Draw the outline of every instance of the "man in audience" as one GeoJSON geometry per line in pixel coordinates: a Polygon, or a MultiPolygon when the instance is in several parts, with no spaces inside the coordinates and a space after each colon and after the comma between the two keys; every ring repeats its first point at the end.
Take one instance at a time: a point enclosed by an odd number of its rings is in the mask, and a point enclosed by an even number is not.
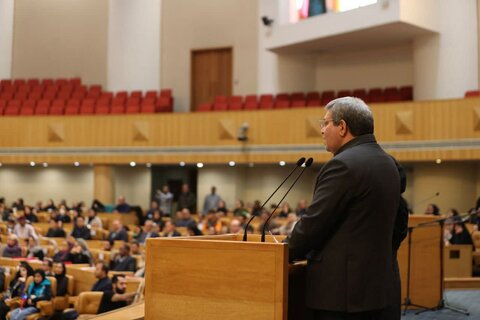
{"type": "Polygon", "coordinates": [[[119,252],[119,253],[115,255],[111,262],[111,270],[116,271],[130,271],[135,272],[136,268],[136,259],[131,256],[130,253],[130,247],[129,245],[125,243],[120,247],[119,252]]]}
{"type": "Polygon", "coordinates": [[[195,213],[196,211],[196,195],[191,192],[188,184],[183,184],[182,187],[182,191],[180,195],[179,194],[178,205],[178,209],[180,210],[186,208],[190,210],[190,212],[195,213]]]}
{"type": "Polygon", "coordinates": [[[52,269],[53,267],[53,260],[50,258],[44,258],[44,259],[42,262],[42,268],[44,271],[46,276],[55,276],[55,275],[52,269]]]}
{"type": "Polygon", "coordinates": [[[91,291],[99,291],[104,292],[110,289],[112,285],[111,281],[108,276],[109,268],[104,262],[98,262],[95,267],[95,276],[97,280],[92,287],[91,291]]]}
{"type": "Polygon", "coordinates": [[[62,205],[59,207],[58,214],[56,217],[57,220],[61,220],[64,223],[70,223],[71,221],[71,219],[69,215],[65,206],[63,205],[62,205]]]}
{"type": "Polygon", "coordinates": [[[140,244],[144,244],[147,238],[152,238],[159,237],[159,234],[153,231],[153,224],[154,224],[151,220],[147,220],[144,225],[143,228],[142,232],[140,233],[136,239],[140,244]]]}
{"type": "Polygon", "coordinates": [[[140,245],[137,240],[133,240],[130,244],[131,253],[133,256],[140,255],[142,254],[141,250],[140,245]]]}
{"type": "Polygon", "coordinates": [[[91,237],[90,230],[85,224],[84,218],[82,216],[78,216],[76,219],[75,225],[71,233],[71,236],[75,238],[81,238],[85,240],[91,240],[91,237]]]}
{"type": "Polygon", "coordinates": [[[169,190],[169,189],[168,185],[164,185],[162,189],[163,190],[157,190],[155,196],[155,197],[159,204],[160,209],[166,217],[167,216],[171,216],[172,211],[173,195],[169,190]]]}
{"type": "Polygon", "coordinates": [[[237,199],[235,202],[235,208],[233,211],[234,216],[241,216],[248,217],[249,215],[249,213],[247,209],[245,208],[244,203],[241,199],[237,199]]]}
{"type": "Polygon", "coordinates": [[[307,201],[304,199],[300,199],[297,206],[296,212],[297,216],[301,217],[305,214],[307,213],[307,201]]]}
{"type": "Polygon", "coordinates": [[[159,209],[158,203],[157,200],[153,200],[151,203],[150,209],[146,212],[145,216],[145,220],[153,220],[154,212],[159,209]]]}
{"type": "Polygon", "coordinates": [[[14,234],[10,234],[7,239],[7,246],[4,248],[2,256],[5,257],[9,258],[20,257],[22,256],[22,250],[18,243],[18,237],[14,234]]]}
{"type": "Polygon", "coordinates": [[[108,238],[109,241],[116,241],[121,240],[127,242],[128,242],[128,235],[121,222],[117,219],[112,222],[112,230],[109,235],[108,238]]]}
{"type": "Polygon", "coordinates": [[[221,234],[222,232],[222,224],[220,220],[219,220],[215,211],[211,210],[209,211],[208,211],[205,219],[204,220],[202,224],[202,233],[205,234],[210,235],[221,234]]]}
{"type": "Polygon", "coordinates": [[[131,211],[131,207],[126,201],[125,196],[119,196],[117,201],[117,205],[114,210],[120,213],[130,213],[131,211]]]}
{"type": "Polygon", "coordinates": [[[38,219],[36,215],[32,212],[32,208],[31,207],[27,205],[24,210],[24,215],[28,223],[34,223],[38,222],[38,219]]]}
{"type": "Polygon", "coordinates": [[[236,234],[241,232],[242,230],[241,223],[239,219],[235,218],[231,220],[229,227],[229,233],[231,233],[236,234]]]}
{"type": "Polygon", "coordinates": [[[109,291],[105,291],[102,297],[99,308],[97,313],[100,314],[107,312],[124,307],[131,303],[135,296],[136,292],[125,293],[126,289],[126,279],[124,275],[114,275],[112,278],[112,286],[109,291]]]}
{"type": "Polygon", "coordinates": [[[211,193],[205,197],[204,202],[203,210],[203,214],[206,215],[208,211],[213,210],[216,212],[219,206],[219,202],[222,198],[217,194],[216,193],[216,187],[212,185],[211,189],[211,193]]]}
{"type": "Polygon", "coordinates": [[[46,236],[49,237],[66,237],[66,233],[64,229],[63,231],[63,222],[60,220],[51,219],[50,222],[50,227],[47,232],[46,236]]]}
{"type": "Polygon", "coordinates": [[[163,231],[163,236],[166,237],[177,237],[182,235],[176,230],[176,225],[171,221],[166,221],[165,224],[163,231]]]}
{"type": "Polygon", "coordinates": [[[89,211],[88,212],[86,224],[88,225],[90,229],[101,229],[103,228],[103,224],[101,219],[97,216],[97,213],[95,209],[91,208],[87,210],[89,211]]]}
{"type": "Polygon", "coordinates": [[[25,239],[28,238],[32,237],[37,240],[38,239],[38,235],[37,235],[33,226],[27,223],[26,217],[22,215],[18,217],[18,222],[15,226],[14,230],[14,234],[19,238],[25,239]]]}
{"type": "Polygon", "coordinates": [[[175,221],[175,225],[178,227],[187,227],[190,225],[194,225],[196,224],[195,220],[191,217],[191,213],[190,213],[189,209],[185,208],[183,209],[177,213],[177,218],[175,221]]]}

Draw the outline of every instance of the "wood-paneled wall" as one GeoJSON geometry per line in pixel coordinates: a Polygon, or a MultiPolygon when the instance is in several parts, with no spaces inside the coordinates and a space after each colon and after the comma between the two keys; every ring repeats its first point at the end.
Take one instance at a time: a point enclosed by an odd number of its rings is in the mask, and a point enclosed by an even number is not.
{"type": "MultiPolygon", "coordinates": [[[[232,160],[238,163],[268,163],[280,160],[295,161],[301,156],[313,156],[318,161],[327,161],[332,156],[324,150],[318,121],[323,117],[324,110],[318,107],[281,110],[163,114],[147,115],[91,116],[42,116],[0,117],[0,162],[5,163],[25,163],[32,161],[70,164],[75,161],[94,163],[126,164],[131,161],[142,163],[176,163],[180,161],[190,162],[221,163],[232,160]],[[237,141],[237,133],[242,123],[248,123],[248,142],[237,141]]],[[[429,161],[439,158],[443,160],[480,160],[480,99],[468,99],[381,104],[371,105],[375,118],[375,131],[377,139],[392,154],[402,161],[429,161]]]]}

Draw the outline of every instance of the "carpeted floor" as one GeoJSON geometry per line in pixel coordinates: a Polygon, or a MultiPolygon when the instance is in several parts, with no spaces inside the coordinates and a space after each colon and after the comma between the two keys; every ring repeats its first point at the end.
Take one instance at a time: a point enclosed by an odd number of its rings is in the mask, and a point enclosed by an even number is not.
{"type": "Polygon", "coordinates": [[[446,292],[446,299],[447,305],[460,308],[468,311],[471,314],[468,316],[449,310],[445,308],[441,310],[432,312],[425,312],[415,316],[415,311],[408,311],[406,315],[402,316],[402,320],[412,319],[421,320],[458,320],[462,319],[473,320],[480,320],[480,290],[451,290],[446,292]]]}

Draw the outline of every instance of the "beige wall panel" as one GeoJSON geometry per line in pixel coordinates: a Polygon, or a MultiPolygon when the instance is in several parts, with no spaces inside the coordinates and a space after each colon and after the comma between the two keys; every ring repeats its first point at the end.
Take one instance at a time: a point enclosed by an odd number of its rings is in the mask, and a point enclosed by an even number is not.
{"type": "Polygon", "coordinates": [[[128,166],[116,166],[114,169],[114,180],[115,200],[122,195],[126,197],[126,201],[131,205],[138,205],[145,209],[149,207],[151,196],[151,173],[150,168],[143,166],[132,167],[128,166]]]}
{"type": "Polygon", "coordinates": [[[35,77],[39,78],[80,77],[86,84],[99,84],[106,85],[107,71],[108,0],[69,0],[65,1],[53,0],[16,0],[15,5],[12,77],[16,78],[35,77]]]}
{"type": "Polygon", "coordinates": [[[257,78],[258,14],[257,1],[251,0],[239,0],[227,1],[221,0],[201,1],[179,0],[163,0],[162,5],[162,19],[161,44],[162,49],[161,66],[161,80],[162,86],[172,88],[176,96],[175,107],[177,111],[188,111],[190,106],[190,54],[192,49],[203,49],[225,47],[233,47],[233,94],[245,94],[257,92],[257,78]]]}

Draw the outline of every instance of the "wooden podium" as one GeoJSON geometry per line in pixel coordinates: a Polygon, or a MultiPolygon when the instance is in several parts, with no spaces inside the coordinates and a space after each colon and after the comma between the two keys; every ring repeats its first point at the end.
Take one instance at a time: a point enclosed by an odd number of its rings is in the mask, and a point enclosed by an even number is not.
{"type": "MultiPolygon", "coordinates": [[[[145,319],[206,319],[210,320],[239,318],[253,320],[288,319],[288,280],[289,270],[287,245],[275,242],[271,236],[267,236],[267,242],[261,243],[258,235],[249,235],[248,242],[242,242],[242,235],[227,234],[227,235],[192,237],[186,238],[156,238],[147,240],[145,304],[145,319]]],[[[303,267],[298,266],[295,273],[298,277],[298,269],[303,267]]],[[[278,241],[284,238],[277,237],[278,241]]]]}

